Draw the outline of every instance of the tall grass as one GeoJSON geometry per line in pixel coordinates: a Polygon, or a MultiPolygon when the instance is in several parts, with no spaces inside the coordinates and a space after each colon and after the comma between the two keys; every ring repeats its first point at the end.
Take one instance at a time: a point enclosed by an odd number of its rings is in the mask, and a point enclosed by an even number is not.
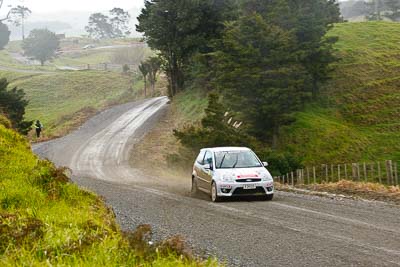
{"type": "Polygon", "coordinates": [[[198,261],[190,254],[186,253],[180,239],[173,242],[160,243],[156,246],[150,246],[147,238],[151,238],[151,231],[146,237],[140,232],[123,234],[116,223],[113,212],[107,207],[99,197],[92,193],[80,189],[75,185],[70,183],[64,169],[57,169],[49,162],[40,160],[30,152],[30,146],[24,138],[0,124],[0,266],[42,266],[46,265],[71,266],[215,266],[215,261],[203,262],[198,261]],[[129,236],[140,236],[132,241],[129,236]]]}

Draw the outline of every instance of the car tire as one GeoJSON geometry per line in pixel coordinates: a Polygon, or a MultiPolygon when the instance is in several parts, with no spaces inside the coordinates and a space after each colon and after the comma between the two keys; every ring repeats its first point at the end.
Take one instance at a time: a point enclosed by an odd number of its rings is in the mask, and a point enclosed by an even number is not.
{"type": "Polygon", "coordinates": [[[271,194],[269,195],[265,195],[264,198],[265,201],[272,201],[274,196],[275,195],[271,194]]]}
{"type": "Polygon", "coordinates": [[[220,202],[221,200],[221,196],[220,198],[217,194],[217,186],[215,182],[213,182],[211,188],[211,201],[215,203],[216,202],[220,202]]]}
{"type": "Polygon", "coordinates": [[[198,188],[196,178],[193,177],[192,180],[191,195],[194,196],[198,196],[199,191],[198,188]]]}

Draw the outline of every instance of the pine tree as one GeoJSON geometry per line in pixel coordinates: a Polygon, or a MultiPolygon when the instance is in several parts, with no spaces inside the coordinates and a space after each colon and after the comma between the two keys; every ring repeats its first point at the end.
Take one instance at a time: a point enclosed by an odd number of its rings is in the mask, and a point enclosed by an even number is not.
{"type": "Polygon", "coordinates": [[[150,1],[145,1],[145,7],[138,19],[137,31],[143,33],[147,42],[152,49],[159,51],[160,56],[165,63],[165,70],[169,80],[170,96],[173,96],[184,88],[186,77],[186,70],[189,68],[192,56],[199,52],[207,52],[210,40],[219,36],[224,27],[224,23],[229,17],[233,0],[204,0],[200,1],[196,0],[152,0],[150,1]]]}
{"type": "Polygon", "coordinates": [[[205,111],[205,115],[201,122],[201,126],[185,126],[183,130],[175,130],[174,134],[183,145],[193,151],[197,152],[202,148],[206,147],[227,146],[251,146],[256,144],[256,141],[251,137],[246,134],[240,129],[243,124],[234,121],[234,114],[229,113],[227,112],[228,108],[222,103],[220,95],[216,93],[210,93],[208,97],[208,106],[205,111]]]}
{"type": "Polygon", "coordinates": [[[23,90],[19,90],[16,88],[10,89],[12,90],[7,90],[9,84],[6,79],[0,79],[0,112],[6,115],[11,122],[14,129],[18,130],[22,134],[26,135],[30,131],[33,122],[24,120],[25,109],[28,104],[28,100],[25,100],[25,94],[23,90]]]}
{"type": "Polygon", "coordinates": [[[0,50],[4,49],[4,47],[8,44],[10,35],[11,32],[9,31],[8,26],[0,22],[0,50]]]}
{"type": "Polygon", "coordinates": [[[271,140],[275,146],[280,127],[293,121],[292,113],[298,110],[307,96],[304,92],[304,88],[309,77],[297,59],[295,37],[289,32],[277,26],[269,24],[259,15],[253,14],[243,17],[228,26],[219,48],[214,57],[216,72],[213,83],[223,94],[232,109],[241,112],[243,119],[249,124],[248,132],[262,140],[271,140]]]}
{"type": "Polygon", "coordinates": [[[250,15],[255,12],[262,15],[266,22],[281,27],[281,28],[294,33],[297,53],[304,67],[310,75],[312,85],[309,90],[312,94],[314,98],[318,97],[320,85],[328,79],[331,71],[331,63],[337,60],[333,53],[333,44],[337,42],[338,38],[334,37],[326,37],[327,32],[333,27],[333,24],[341,21],[340,12],[338,1],[334,0],[245,0],[242,6],[244,13],[250,15]]]}

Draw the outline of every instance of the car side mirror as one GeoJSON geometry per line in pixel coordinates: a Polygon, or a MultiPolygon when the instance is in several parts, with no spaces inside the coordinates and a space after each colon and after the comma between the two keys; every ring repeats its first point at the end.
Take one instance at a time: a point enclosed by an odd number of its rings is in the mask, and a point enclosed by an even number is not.
{"type": "Polygon", "coordinates": [[[212,168],[213,167],[209,164],[206,164],[202,167],[207,170],[211,170],[212,168]]]}
{"type": "Polygon", "coordinates": [[[266,167],[270,166],[269,165],[268,162],[263,162],[263,166],[266,167]]]}

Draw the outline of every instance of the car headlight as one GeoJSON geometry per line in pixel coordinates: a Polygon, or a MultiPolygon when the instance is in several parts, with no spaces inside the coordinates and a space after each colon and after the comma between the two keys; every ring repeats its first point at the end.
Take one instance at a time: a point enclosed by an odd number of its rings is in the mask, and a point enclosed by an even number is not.
{"type": "Polygon", "coordinates": [[[273,179],[272,179],[267,175],[266,175],[262,177],[262,181],[264,182],[271,181],[272,183],[273,179]]]}
{"type": "Polygon", "coordinates": [[[234,180],[234,178],[235,176],[231,174],[226,174],[222,176],[222,181],[227,182],[233,182],[234,180]]]}

